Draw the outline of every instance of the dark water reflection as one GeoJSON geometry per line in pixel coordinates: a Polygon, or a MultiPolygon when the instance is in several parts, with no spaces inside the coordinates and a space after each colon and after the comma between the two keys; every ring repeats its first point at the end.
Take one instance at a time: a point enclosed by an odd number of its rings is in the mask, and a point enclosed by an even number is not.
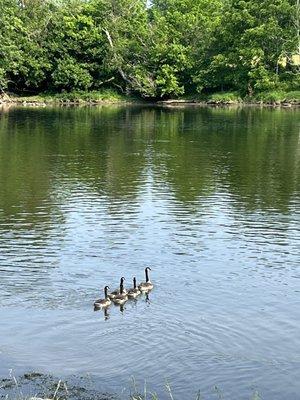
{"type": "Polygon", "coordinates": [[[265,399],[295,399],[299,396],[300,340],[299,264],[300,260],[300,110],[236,109],[178,109],[105,107],[100,108],[48,109],[3,109],[0,116],[0,374],[5,375],[9,368],[28,368],[60,375],[91,373],[106,390],[121,390],[133,375],[138,381],[146,378],[150,386],[164,396],[162,387],[166,378],[170,381],[176,394],[185,398],[201,390],[206,398],[215,398],[214,384],[221,388],[224,398],[248,398],[257,389],[265,399]],[[124,308],[111,307],[107,314],[93,311],[92,305],[105,284],[116,285],[123,274],[129,282],[134,274],[142,278],[145,265],[152,265],[152,277],[157,286],[147,302],[145,298],[126,304],[124,308]]]}

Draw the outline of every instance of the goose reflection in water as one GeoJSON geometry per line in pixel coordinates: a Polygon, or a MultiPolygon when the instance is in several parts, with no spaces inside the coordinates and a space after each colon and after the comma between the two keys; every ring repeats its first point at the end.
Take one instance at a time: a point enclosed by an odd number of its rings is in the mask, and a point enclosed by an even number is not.
{"type": "Polygon", "coordinates": [[[103,310],[104,320],[108,320],[110,318],[110,314],[108,310],[109,309],[105,309],[103,310]]]}
{"type": "MultiPolygon", "coordinates": [[[[131,304],[132,306],[132,308],[136,308],[139,302],[139,300],[137,299],[131,299],[125,304],[115,304],[115,306],[119,308],[121,313],[123,314],[126,309],[127,309],[126,305],[131,304]]],[[[151,301],[149,295],[150,290],[149,292],[145,293],[144,300],[148,307],[149,305],[150,307],[151,301]]]]}
{"type": "Polygon", "coordinates": [[[120,304],[119,307],[121,313],[123,314],[125,309],[125,308],[124,304],[120,304]]]}
{"type": "Polygon", "coordinates": [[[145,301],[147,304],[148,305],[152,304],[151,303],[149,296],[149,295],[148,291],[146,294],[145,292],[145,301]]]}
{"type": "MultiPolygon", "coordinates": [[[[108,312],[112,309],[110,307],[100,308],[96,306],[94,307],[94,311],[101,311],[103,312],[103,316],[105,321],[109,319],[110,319],[110,312],[108,312]]],[[[127,309],[126,304],[114,304],[114,307],[112,308],[118,308],[122,315],[124,315],[124,311],[127,309]]],[[[151,302],[150,297],[149,295],[151,291],[144,293],[143,300],[146,304],[148,306],[150,306],[151,302]]],[[[129,302],[132,306],[132,307],[136,308],[139,301],[136,299],[131,299],[128,303],[129,305],[129,302]]]]}
{"type": "Polygon", "coordinates": [[[103,312],[104,320],[108,320],[110,317],[109,308],[99,308],[95,306],[94,305],[94,309],[95,313],[97,311],[101,311],[103,312]]]}

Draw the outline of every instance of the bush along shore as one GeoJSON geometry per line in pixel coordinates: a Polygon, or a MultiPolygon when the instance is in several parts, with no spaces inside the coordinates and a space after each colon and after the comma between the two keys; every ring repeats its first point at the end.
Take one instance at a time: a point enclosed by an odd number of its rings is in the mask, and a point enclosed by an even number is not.
{"type": "Polygon", "coordinates": [[[198,95],[178,98],[147,100],[137,97],[121,94],[116,91],[111,89],[87,92],[85,91],[76,91],[53,94],[47,93],[43,93],[36,95],[18,95],[10,93],[3,93],[0,97],[0,104],[11,104],[25,106],[70,105],[125,104],[148,104],[169,106],[202,105],[220,106],[225,105],[261,105],[277,107],[279,106],[286,107],[300,107],[300,91],[294,91],[286,92],[280,91],[264,92],[252,97],[247,96],[243,98],[236,92],[219,92],[206,95],[198,95]]]}

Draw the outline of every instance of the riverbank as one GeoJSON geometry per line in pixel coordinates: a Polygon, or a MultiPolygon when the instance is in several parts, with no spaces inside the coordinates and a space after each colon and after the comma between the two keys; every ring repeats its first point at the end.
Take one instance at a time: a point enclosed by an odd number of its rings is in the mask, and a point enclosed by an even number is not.
{"type": "Polygon", "coordinates": [[[28,106],[36,106],[59,105],[73,105],[104,104],[131,103],[139,100],[130,96],[126,96],[113,90],[107,89],[108,90],[86,92],[82,91],[57,93],[56,94],[50,93],[42,93],[35,95],[17,95],[13,93],[5,93],[0,96],[0,104],[14,104],[28,106]]]}
{"type": "Polygon", "coordinates": [[[208,94],[192,96],[188,98],[177,100],[168,100],[164,102],[166,104],[185,103],[189,102],[193,104],[218,105],[247,105],[270,106],[284,106],[282,107],[300,106],[300,91],[292,91],[288,92],[280,91],[271,91],[269,92],[263,92],[259,93],[254,96],[250,97],[250,96],[243,97],[237,92],[219,92],[208,94]]]}
{"type": "MultiPolygon", "coordinates": [[[[162,394],[158,395],[156,391],[149,387],[146,381],[137,383],[133,376],[126,386],[121,392],[109,392],[100,389],[99,384],[95,384],[97,378],[89,375],[83,376],[72,376],[67,378],[61,379],[51,375],[37,372],[29,372],[19,376],[14,376],[11,371],[8,377],[0,379],[0,398],[8,400],[92,400],[160,400],[161,398],[174,400],[173,389],[167,380],[162,388],[162,394]]],[[[223,391],[216,385],[211,388],[210,398],[223,398],[223,391]]],[[[249,400],[260,400],[261,398],[256,390],[248,396],[249,400]]],[[[191,400],[199,400],[203,398],[199,389],[192,397],[187,397],[191,400]]]]}
{"type": "Polygon", "coordinates": [[[148,100],[128,95],[122,94],[110,89],[105,90],[86,92],[82,91],[58,93],[57,94],[43,93],[36,95],[18,95],[11,93],[3,93],[0,97],[0,104],[13,104],[25,106],[37,106],[41,107],[49,105],[86,105],[109,104],[154,104],[168,106],[203,105],[219,106],[226,105],[250,105],[280,107],[300,107],[300,91],[281,92],[283,91],[263,92],[251,97],[246,97],[242,98],[238,92],[220,92],[203,95],[193,95],[182,98],[169,99],[163,100],[148,100]]]}

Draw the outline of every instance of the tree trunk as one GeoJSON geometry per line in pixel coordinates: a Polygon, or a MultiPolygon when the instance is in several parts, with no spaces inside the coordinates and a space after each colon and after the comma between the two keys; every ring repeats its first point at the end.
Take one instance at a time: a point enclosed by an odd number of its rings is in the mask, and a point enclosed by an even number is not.
{"type": "MultiPolygon", "coordinates": [[[[296,3],[296,12],[295,23],[297,39],[297,53],[300,58],[300,0],[297,0],[296,3]]],[[[298,69],[300,72],[300,65],[298,65],[298,69]]]]}
{"type": "MultiPolygon", "coordinates": [[[[103,29],[106,35],[111,48],[113,52],[113,55],[115,59],[117,58],[116,55],[115,49],[110,33],[107,29],[103,29]]],[[[131,81],[127,78],[125,73],[124,72],[121,67],[117,67],[120,74],[124,81],[130,85],[131,85],[131,81]]]]}

